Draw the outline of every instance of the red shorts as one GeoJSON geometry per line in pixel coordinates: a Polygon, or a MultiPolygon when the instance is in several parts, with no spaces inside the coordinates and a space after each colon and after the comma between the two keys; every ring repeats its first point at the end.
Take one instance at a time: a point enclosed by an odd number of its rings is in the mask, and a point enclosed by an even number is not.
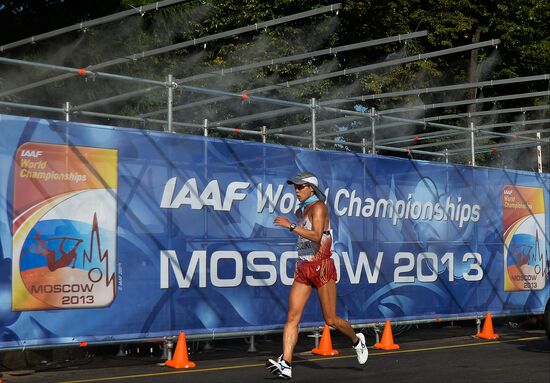
{"type": "Polygon", "coordinates": [[[321,287],[331,280],[337,281],[337,276],[333,258],[325,258],[319,261],[297,261],[294,279],[296,282],[317,288],[321,287]]]}

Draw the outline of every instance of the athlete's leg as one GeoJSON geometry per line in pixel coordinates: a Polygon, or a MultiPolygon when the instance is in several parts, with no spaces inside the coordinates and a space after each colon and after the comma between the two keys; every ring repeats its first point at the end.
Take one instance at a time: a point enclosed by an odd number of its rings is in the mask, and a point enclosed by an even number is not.
{"type": "Polygon", "coordinates": [[[336,286],[335,281],[331,279],[330,281],[317,289],[324,318],[326,324],[337,329],[339,331],[348,337],[354,344],[358,339],[351,325],[345,320],[337,316],[336,311],[336,286]]]}
{"type": "Polygon", "coordinates": [[[287,317],[287,321],[284,328],[283,337],[283,359],[291,363],[294,348],[297,342],[298,334],[298,326],[306,303],[310,295],[312,290],[311,286],[296,282],[294,282],[291,288],[289,296],[289,305],[287,317]]]}

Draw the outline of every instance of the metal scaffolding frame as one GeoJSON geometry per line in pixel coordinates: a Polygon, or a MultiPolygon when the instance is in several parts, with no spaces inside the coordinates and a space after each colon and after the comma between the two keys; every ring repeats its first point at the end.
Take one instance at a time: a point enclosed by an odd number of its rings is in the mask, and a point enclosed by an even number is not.
{"type": "MultiPolygon", "coordinates": [[[[395,36],[342,46],[320,50],[284,57],[262,61],[235,67],[225,68],[211,72],[191,76],[175,80],[178,85],[194,81],[201,80],[213,77],[236,74],[244,71],[282,64],[294,61],[302,60],[325,55],[335,55],[339,53],[394,42],[399,42],[428,35],[426,30],[413,33],[395,36]]],[[[122,101],[139,96],[154,89],[156,89],[151,87],[140,90],[125,93],[112,97],[73,107],[76,110],[99,106],[104,104],[122,101]]],[[[142,114],[140,116],[146,118],[158,114],[166,113],[166,110],[160,110],[142,114]]]]}
{"type": "MultiPolygon", "coordinates": [[[[34,67],[66,73],[14,88],[0,91],[0,98],[13,95],[76,76],[89,80],[102,79],[143,84],[149,87],[76,105],[65,102],[59,107],[0,101],[0,107],[60,114],[67,120],[78,116],[136,122],[159,125],[166,131],[174,133],[175,127],[203,134],[213,131],[235,135],[258,137],[264,142],[271,138],[308,143],[311,148],[318,149],[321,143],[343,148],[359,148],[365,153],[377,154],[381,151],[423,155],[435,159],[466,153],[471,153],[470,164],[475,164],[475,155],[500,148],[517,149],[550,144],[548,124],[550,120],[546,118],[525,119],[525,113],[546,113],[549,108],[548,104],[461,113],[453,113],[417,118],[394,117],[395,114],[424,112],[436,109],[491,103],[495,105],[503,101],[550,97],[550,91],[543,91],[450,101],[377,110],[372,107],[357,108],[357,104],[384,99],[414,96],[454,91],[550,80],[549,74],[395,91],[327,100],[311,99],[304,103],[271,97],[262,97],[257,94],[380,69],[498,45],[498,39],[399,58],[296,79],[238,92],[188,85],[189,82],[230,75],[276,65],[391,43],[427,36],[426,30],[336,47],[328,48],[201,73],[179,79],[170,74],[163,81],[103,72],[98,69],[162,54],[249,32],[261,31],[265,28],[330,12],[337,12],[341,7],[340,3],[304,12],[174,44],[80,68],[75,68],[1,57],[0,64],[34,67]],[[235,99],[242,103],[267,104],[282,108],[256,113],[249,113],[215,121],[203,118],[201,122],[178,121],[174,113],[235,99]],[[166,108],[131,116],[119,114],[98,112],[91,109],[141,96],[152,91],[162,91],[159,97],[165,99],[166,108]],[[268,126],[263,122],[278,117],[285,117],[302,112],[307,122],[279,127],[268,126]],[[474,124],[473,119],[509,114],[523,113],[523,120],[474,124]],[[206,95],[206,98],[177,105],[175,91],[206,95]],[[355,104],[351,110],[329,106],[347,103],[355,104]],[[541,129],[516,130],[530,125],[541,126],[541,129]],[[377,137],[377,134],[387,135],[397,130],[394,138],[377,137]],[[444,124],[438,121],[457,120],[458,124],[444,124]],[[485,142],[499,138],[510,142],[485,142]],[[526,136],[541,132],[542,138],[526,136]],[[414,126],[419,127],[419,132],[409,133],[414,126]],[[241,124],[250,124],[253,128],[242,128],[241,124]],[[151,118],[162,114],[166,118],[151,118]],[[462,149],[455,146],[470,144],[462,149]],[[440,150],[427,151],[428,147],[440,150]],[[459,122],[467,118],[469,123],[459,122]],[[509,128],[517,129],[508,133],[509,128]]],[[[0,51],[72,31],[91,27],[180,2],[175,0],[161,2],[119,13],[44,34],[3,46],[0,51]]]]}
{"type": "MultiPolygon", "coordinates": [[[[209,42],[250,32],[259,30],[288,22],[302,19],[329,12],[335,12],[341,8],[341,3],[337,3],[328,6],[322,7],[269,21],[258,23],[228,31],[206,36],[167,46],[129,55],[125,57],[113,59],[108,61],[92,65],[86,67],[86,70],[93,71],[124,63],[131,62],[184,48],[198,45],[202,45],[209,42]]],[[[75,74],[65,74],[33,83],[13,89],[5,91],[0,93],[0,97],[17,94],[18,93],[72,77],[75,74]]]]}
{"type": "MultiPolygon", "coordinates": [[[[246,91],[247,94],[252,94],[287,88],[298,85],[301,85],[348,75],[358,74],[364,72],[371,71],[423,60],[476,49],[491,46],[496,46],[501,41],[497,39],[491,40],[459,47],[450,48],[438,51],[410,56],[400,59],[390,60],[378,63],[347,69],[337,71],[284,82],[246,91]]],[[[224,102],[228,98],[219,97],[211,99],[208,103],[224,102]]],[[[181,106],[179,110],[186,108],[186,106],[181,106]]]]}
{"type": "MultiPolygon", "coordinates": [[[[543,91],[478,98],[378,110],[363,104],[379,100],[514,84],[550,81],[549,74],[394,91],[326,100],[311,98],[300,102],[281,98],[257,96],[262,93],[380,69],[495,46],[499,43],[498,39],[399,58],[267,85],[256,89],[233,91],[188,85],[189,82],[236,74],[246,71],[379,45],[400,42],[426,36],[426,30],[336,47],[323,49],[211,71],[177,79],[171,73],[161,80],[98,71],[113,66],[215,41],[314,16],[337,11],[343,6],[338,3],[292,15],[178,43],[79,68],[33,62],[0,56],[0,64],[33,67],[64,73],[14,88],[0,91],[0,109],[31,111],[60,115],[67,121],[80,117],[135,122],[150,129],[153,124],[168,132],[183,131],[207,136],[214,131],[221,135],[243,138],[248,137],[266,142],[275,141],[295,145],[302,143],[315,150],[325,147],[355,150],[365,153],[390,155],[394,153],[412,158],[417,155],[431,160],[448,162],[451,157],[458,160],[465,156],[472,166],[476,166],[476,155],[501,151],[523,150],[543,145],[546,152],[550,152],[550,119],[545,117],[549,109],[548,98],[550,91],[543,91]],[[75,105],[66,100],[57,107],[9,101],[1,99],[73,77],[89,80],[102,79],[144,85],[148,87],[75,105]],[[205,117],[199,122],[180,121],[175,113],[199,108],[235,99],[244,105],[258,104],[281,108],[254,113],[249,113],[212,121],[205,117]],[[93,111],[97,107],[117,103],[141,96],[156,90],[166,108],[130,115],[93,111]],[[493,102],[495,109],[461,113],[451,112],[438,115],[404,118],[395,115],[410,112],[416,113],[493,102]],[[513,100],[531,100],[545,98],[545,103],[538,105],[496,108],[497,103],[513,100]],[[289,117],[297,114],[303,120],[280,126],[270,126],[265,122],[278,117],[289,117]],[[206,98],[179,105],[177,91],[187,94],[202,94],[206,98]],[[522,113],[522,120],[482,122],[482,118],[491,117],[522,113]],[[352,104],[351,109],[335,108],[340,104],[352,104]],[[525,128],[539,125],[541,129],[525,128]],[[452,123],[441,123],[448,120],[457,120],[452,123]],[[152,118],[161,114],[164,118],[152,118]]],[[[92,27],[122,18],[182,2],[177,0],[167,0],[79,24],[1,46],[0,52],[72,31],[92,27]]]]}
{"type": "MultiPolygon", "coordinates": [[[[374,100],[392,97],[399,97],[411,95],[415,95],[465,89],[478,88],[491,84],[491,86],[500,85],[506,85],[514,83],[539,81],[544,80],[550,80],[550,75],[544,74],[545,75],[532,76],[472,83],[459,84],[455,85],[410,90],[406,91],[392,92],[377,94],[357,96],[341,99],[329,100],[320,102],[318,106],[326,106],[351,102],[374,100]]],[[[214,125],[219,125],[244,122],[269,118],[295,113],[301,110],[300,108],[286,108],[267,113],[254,114],[245,116],[240,120],[236,118],[235,119],[219,121],[212,123],[214,125]]],[[[158,111],[141,115],[145,117],[159,113],[158,111]]],[[[539,110],[537,109],[521,108],[523,112],[531,110],[539,110]]],[[[486,112],[479,112],[478,116],[485,115],[486,112]]],[[[473,117],[475,113],[469,113],[468,118],[473,117]]],[[[180,109],[188,107],[185,104],[180,109]]],[[[462,115],[455,115],[459,117],[462,118],[462,115]]],[[[216,100],[221,102],[221,99],[216,100]]],[[[431,119],[424,119],[428,121],[431,119]]]]}

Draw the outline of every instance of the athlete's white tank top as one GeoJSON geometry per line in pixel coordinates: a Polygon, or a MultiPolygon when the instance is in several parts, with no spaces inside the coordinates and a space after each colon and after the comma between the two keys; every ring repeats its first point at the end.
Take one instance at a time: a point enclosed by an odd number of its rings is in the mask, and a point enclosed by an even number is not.
{"type": "MultiPolygon", "coordinates": [[[[300,236],[298,238],[297,243],[298,261],[316,261],[332,257],[332,232],[330,229],[323,232],[321,240],[319,243],[309,240],[300,236]]],[[[312,224],[307,216],[304,216],[298,222],[298,226],[308,230],[312,230],[312,224]]]]}

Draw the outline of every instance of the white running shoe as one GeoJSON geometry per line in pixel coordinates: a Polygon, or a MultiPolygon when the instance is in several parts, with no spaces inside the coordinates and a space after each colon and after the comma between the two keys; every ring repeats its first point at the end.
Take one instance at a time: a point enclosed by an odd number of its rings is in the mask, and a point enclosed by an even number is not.
{"type": "Polygon", "coordinates": [[[357,346],[353,346],[357,354],[357,359],[360,364],[365,364],[368,358],[368,348],[367,348],[364,335],[362,333],[358,333],[355,335],[359,338],[359,342],[357,346]]]}
{"type": "Polygon", "coordinates": [[[292,368],[283,358],[283,354],[275,360],[271,358],[267,360],[266,365],[267,370],[274,375],[284,379],[292,379],[292,368]]]}

